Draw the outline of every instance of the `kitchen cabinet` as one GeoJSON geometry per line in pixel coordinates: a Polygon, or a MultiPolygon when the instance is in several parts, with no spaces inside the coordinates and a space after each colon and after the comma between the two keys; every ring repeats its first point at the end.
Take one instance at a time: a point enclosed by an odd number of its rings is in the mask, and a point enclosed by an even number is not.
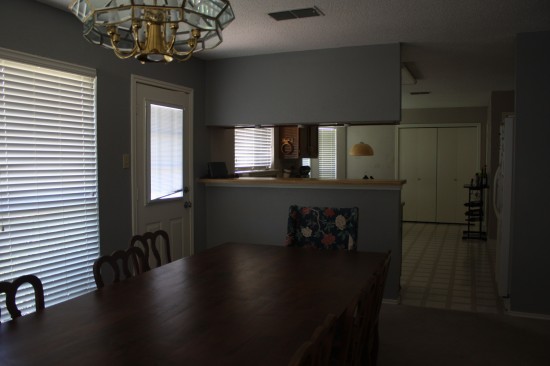
{"type": "Polygon", "coordinates": [[[318,158],[318,126],[281,126],[279,129],[279,137],[280,141],[279,146],[279,153],[281,159],[318,158]]]}
{"type": "Polygon", "coordinates": [[[407,183],[403,189],[404,211],[404,220],[449,223],[464,223],[464,203],[468,198],[467,193],[463,188],[463,184],[468,183],[478,169],[479,157],[478,128],[474,126],[462,127],[415,127],[399,129],[399,179],[406,179],[407,183]]]}

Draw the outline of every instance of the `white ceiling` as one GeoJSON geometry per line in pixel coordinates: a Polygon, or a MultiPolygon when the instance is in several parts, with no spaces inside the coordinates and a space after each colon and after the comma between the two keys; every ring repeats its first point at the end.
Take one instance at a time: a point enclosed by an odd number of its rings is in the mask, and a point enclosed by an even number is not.
{"type": "MultiPolygon", "coordinates": [[[[418,80],[416,85],[403,85],[402,108],[422,108],[488,106],[491,91],[514,89],[514,50],[515,34],[522,32],[550,30],[550,0],[296,0],[230,0],[237,18],[223,31],[224,42],[215,49],[206,51],[199,56],[204,59],[214,59],[306,50],[402,42],[402,61],[408,64],[418,80]],[[310,7],[316,5],[326,16],[276,22],[266,13],[310,7]],[[409,95],[415,91],[431,91],[428,95],[409,95]]],[[[71,0],[36,0],[66,10],[71,0]]]]}

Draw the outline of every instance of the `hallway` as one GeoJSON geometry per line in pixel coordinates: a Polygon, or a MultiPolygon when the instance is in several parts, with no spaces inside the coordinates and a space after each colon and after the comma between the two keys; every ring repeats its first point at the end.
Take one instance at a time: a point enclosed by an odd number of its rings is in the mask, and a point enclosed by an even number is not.
{"type": "Polygon", "coordinates": [[[401,304],[434,308],[500,314],[504,312],[502,301],[498,295],[494,274],[494,252],[488,248],[487,242],[478,240],[462,240],[462,232],[466,227],[462,225],[403,222],[403,255],[401,285],[401,304]]]}

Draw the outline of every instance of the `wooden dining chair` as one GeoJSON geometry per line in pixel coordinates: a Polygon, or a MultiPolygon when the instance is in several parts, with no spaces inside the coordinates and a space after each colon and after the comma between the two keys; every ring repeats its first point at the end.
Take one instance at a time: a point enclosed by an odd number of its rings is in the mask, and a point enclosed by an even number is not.
{"type": "Polygon", "coordinates": [[[98,289],[105,287],[105,280],[107,277],[102,273],[102,269],[107,265],[111,268],[113,274],[112,279],[112,283],[120,282],[121,279],[125,279],[136,276],[148,270],[144,253],[139,247],[132,247],[125,250],[119,250],[115,251],[110,255],[104,255],[95,260],[93,264],[93,273],[95,282],[98,289]]]}
{"type": "Polygon", "coordinates": [[[306,341],[300,346],[291,359],[288,366],[326,366],[331,365],[332,347],[336,327],[337,317],[330,313],[326,318],[322,325],[318,326],[315,330],[310,340],[306,341]]]}
{"type": "Polygon", "coordinates": [[[171,262],[170,240],[167,232],[163,230],[158,230],[154,232],[147,232],[143,234],[133,236],[130,241],[130,247],[138,247],[142,249],[145,255],[147,270],[151,268],[150,254],[152,253],[154,259],[154,263],[153,267],[160,267],[162,264],[161,253],[159,249],[163,242],[166,261],[164,264],[171,262]]]}
{"type": "Polygon", "coordinates": [[[349,250],[355,250],[357,246],[358,218],[358,208],[310,207],[291,205],[289,209],[287,228],[286,246],[309,247],[334,250],[340,249],[349,250]]]}
{"type": "Polygon", "coordinates": [[[36,275],[23,275],[10,282],[4,281],[0,282],[0,293],[6,293],[6,307],[12,319],[15,319],[21,316],[22,314],[16,302],[17,293],[19,289],[19,287],[26,283],[30,284],[34,288],[35,308],[37,311],[45,308],[44,293],[42,282],[36,275]]]}
{"type": "Polygon", "coordinates": [[[294,354],[291,360],[287,366],[313,366],[314,364],[313,358],[314,354],[314,345],[312,341],[308,340],[303,343],[294,354]]]}
{"type": "Polygon", "coordinates": [[[377,364],[379,345],[379,316],[383,299],[383,295],[391,261],[391,250],[389,250],[383,266],[377,277],[376,293],[375,300],[374,319],[372,326],[369,330],[370,331],[368,353],[364,355],[363,362],[368,362],[368,365],[372,365],[374,366],[377,364]]]}
{"type": "Polygon", "coordinates": [[[371,276],[350,308],[346,311],[343,322],[343,334],[341,344],[341,349],[337,349],[339,357],[338,364],[345,365],[365,365],[374,366],[377,364],[379,343],[379,315],[381,307],[385,285],[391,260],[391,252],[389,250],[382,267],[371,276]]]}
{"type": "Polygon", "coordinates": [[[373,275],[368,280],[354,300],[346,310],[342,317],[341,326],[336,336],[335,343],[335,360],[334,364],[341,365],[363,365],[364,353],[368,353],[369,335],[369,327],[374,326],[375,308],[377,290],[376,288],[378,279],[377,275],[373,275]]]}

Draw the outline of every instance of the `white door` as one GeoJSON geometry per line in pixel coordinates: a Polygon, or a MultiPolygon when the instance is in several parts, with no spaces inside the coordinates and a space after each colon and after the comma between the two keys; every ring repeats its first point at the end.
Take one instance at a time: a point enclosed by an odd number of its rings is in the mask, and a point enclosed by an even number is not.
{"type": "Polygon", "coordinates": [[[465,223],[465,213],[466,209],[464,203],[468,201],[468,190],[463,187],[468,183],[478,170],[479,155],[477,145],[477,127],[453,127],[451,128],[438,128],[437,159],[437,222],[448,223],[465,223]]]}
{"type": "Polygon", "coordinates": [[[399,131],[399,179],[406,179],[407,183],[403,187],[402,194],[402,198],[404,202],[403,213],[403,220],[408,221],[417,221],[434,222],[436,218],[436,168],[437,128],[401,128],[399,131]]]}
{"type": "Polygon", "coordinates": [[[191,189],[192,175],[191,137],[192,125],[192,91],[181,87],[165,84],[160,84],[135,77],[133,81],[134,95],[134,112],[132,150],[134,155],[132,176],[133,188],[133,230],[135,235],[160,229],[167,231],[170,239],[172,261],[193,254],[192,234],[192,193],[191,189]]]}

